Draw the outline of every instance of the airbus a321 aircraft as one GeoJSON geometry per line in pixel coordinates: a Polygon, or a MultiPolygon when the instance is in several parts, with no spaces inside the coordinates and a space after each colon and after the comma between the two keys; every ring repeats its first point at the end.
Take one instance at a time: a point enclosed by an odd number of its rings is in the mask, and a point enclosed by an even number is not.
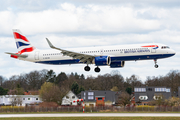
{"type": "Polygon", "coordinates": [[[78,48],[68,49],[67,50],[55,47],[46,37],[46,39],[49,45],[52,49],[50,50],[42,50],[36,49],[22,33],[17,29],[13,29],[14,38],[15,38],[18,51],[18,53],[12,53],[6,52],[6,54],[10,54],[12,58],[15,58],[21,60],[39,63],[56,65],[73,64],[87,64],[84,68],[85,71],[90,71],[90,67],[87,65],[91,64],[95,64],[95,66],[98,66],[93,70],[96,72],[100,72],[100,70],[99,66],[108,66],[111,68],[119,68],[124,67],[126,61],[148,60],[154,60],[155,64],[155,68],[158,68],[157,61],[157,59],[160,59],[170,57],[174,55],[175,55],[175,51],[171,49],[170,48],[169,46],[162,44],[155,43],[149,44],[126,45],[107,46],[93,47],[78,48]]]}

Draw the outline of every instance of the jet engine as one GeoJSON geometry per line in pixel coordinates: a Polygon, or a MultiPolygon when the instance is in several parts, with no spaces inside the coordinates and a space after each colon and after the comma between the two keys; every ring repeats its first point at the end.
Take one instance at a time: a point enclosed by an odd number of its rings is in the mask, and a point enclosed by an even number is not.
{"type": "Polygon", "coordinates": [[[93,63],[97,66],[109,65],[110,61],[110,57],[108,56],[97,56],[99,57],[95,57],[93,61],[93,63]]]}
{"type": "Polygon", "coordinates": [[[109,66],[110,64],[110,68],[113,68],[124,67],[125,63],[125,61],[117,61],[113,62],[110,62],[109,66]]]}

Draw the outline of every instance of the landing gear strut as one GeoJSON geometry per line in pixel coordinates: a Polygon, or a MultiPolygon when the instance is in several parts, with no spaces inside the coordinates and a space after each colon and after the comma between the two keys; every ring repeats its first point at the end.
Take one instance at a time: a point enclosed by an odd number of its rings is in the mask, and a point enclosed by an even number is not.
{"type": "Polygon", "coordinates": [[[154,63],[155,61],[155,66],[153,67],[158,68],[157,61],[155,58],[154,63]]]}
{"type": "Polygon", "coordinates": [[[100,68],[98,67],[97,67],[93,70],[96,72],[100,72],[100,68]]]}
{"type": "Polygon", "coordinates": [[[84,69],[86,71],[90,71],[90,67],[89,66],[85,66],[84,69]]]}

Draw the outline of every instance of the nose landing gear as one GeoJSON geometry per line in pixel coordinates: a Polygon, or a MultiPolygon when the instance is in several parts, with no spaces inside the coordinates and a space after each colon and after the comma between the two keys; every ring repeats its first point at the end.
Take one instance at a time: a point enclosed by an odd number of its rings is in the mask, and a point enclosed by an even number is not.
{"type": "Polygon", "coordinates": [[[156,63],[155,68],[158,68],[158,65],[156,63]]]}
{"type": "Polygon", "coordinates": [[[159,67],[157,64],[157,60],[155,58],[154,63],[155,61],[155,66],[153,67],[157,68],[159,67]]]}

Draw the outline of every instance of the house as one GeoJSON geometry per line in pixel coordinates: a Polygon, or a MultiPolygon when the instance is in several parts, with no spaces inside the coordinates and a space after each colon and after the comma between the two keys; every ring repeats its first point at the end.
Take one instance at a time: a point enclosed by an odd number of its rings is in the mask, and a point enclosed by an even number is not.
{"type": "Polygon", "coordinates": [[[149,87],[134,87],[134,91],[135,101],[137,105],[148,105],[148,102],[155,100],[157,100],[163,97],[165,99],[167,99],[171,97],[171,88],[161,87],[153,87],[147,86],[149,87]]]}
{"type": "Polygon", "coordinates": [[[0,105],[11,105],[24,106],[32,104],[35,104],[33,103],[37,104],[42,102],[39,96],[40,95],[2,95],[4,96],[0,96],[0,105]]]}
{"type": "Polygon", "coordinates": [[[85,100],[84,101],[85,106],[98,106],[111,105],[115,104],[116,100],[116,92],[112,91],[95,91],[89,90],[91,91],[82,91],[81,94],[81,99],[85,100]]]}
{"type": "Polygon", "coordinates": [[[60,105],[78,105],[78,103],[76,102],[72,102],[74,101],[78,99],[80,99],[71,91],[69,91],[62,99],[62,104],[60,105]]]}
{"type": "Polygon", "coordinates": [[[135,100],[135,96],[134,96],[130,99],[131,105],[135,105],[136,104],[135,100]]]}
{"type": "Polygon", "coordinates": [[[39,91],[27,91],[23,93],[25,94],[23,95],[39,95],[39,91]]]}

